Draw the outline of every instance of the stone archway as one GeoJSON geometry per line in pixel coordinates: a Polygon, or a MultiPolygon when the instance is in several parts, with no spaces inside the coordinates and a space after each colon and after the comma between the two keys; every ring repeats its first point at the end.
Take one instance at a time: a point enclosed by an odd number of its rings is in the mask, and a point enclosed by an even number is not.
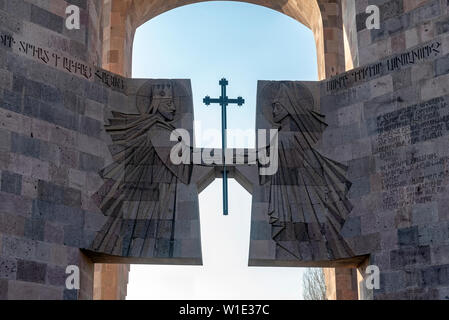
{"type": "MultiPolygon", "coordinates": [[[[103,25],[103,68],[112,72],[129,77],[131,76],[133,42],[136,29],[150,19],[169,10],[186,5],[211,0],[189,0],[185,1],[173,0],[157,0],[153,1],[143,0],[104,0],[103,25]]],[[[311,29],[314,34],[317,49],[318,65],[318,72],[320,80],[324,79],[345,71],[345,60],[343,26],[340,0],[249,0],[245,1],[233,0],[260,5],[277,11],[286,14],[311,29]]]]}
{"type": "MultiPolygon", "coordinates": [[[[168,4],[158,0],[22,1],[19,7],[12,1],[0,1],[1,26],[0,65],[2,99],[0,117],[2,121],[2,186],[0,194],[0,225],[1,260],[5,262],[0,281],[0,299],[89,299],[92,295],[93,260],[81,250],[100,227],[104,218],[90,197],[98,183],[98,172],[110,156],[106,140],[101,134],[106,108],[119,104],[127,95],[120,92],[126,81],[101,69],[101,65],[123,75],[130,71],[130,54],[134,29],[146,19],[169,9],[168,4]],[[80,8],[81,29],[68,32],[64,26],[66,4],[76,2],[80,8]],[[67,265],[80,267],[80,290],[67,290],[64,279],[67,265]]],[[[358,249],[358,254],[369,257],[358,269],[368,269],[368,263],[377,265],[382,278],[380,292],[361,287],[373,299],[446,299],[449,286],[447,278],[438,276],[449,271],[447,248],[448,211],[446,154],[449,131],[433,124],[444,123],[448,101],[447,83],[449,78],[447,64],[449,51],[448,2],[435,0],[405,1],[379,1],[381,32],[371,31],[365,24],[367,1],[349,0],[267,0],[256,3],[279,10],[301,21],[299,6],[304,9],[302,19],[313,18],[312,11],[306,11],[306,3],[318,13],[316,23],[323,29],[316,34],[321,37],[322,77],[341,72],[344,59],[347,67],[364,66],[320,83],[320,101],[327,116],[337,119],[325,140],[333,159],[349,162],[355,184],[353,202],[359,206],[344,234],[358,249]],[[375,122],[379,119],[392,119],[417,107],[432,116],[414,121],[419,139],[411,139],[410,123],[375,122]],[[424,168],[418,171],[410,163],[424,168]],[[341,44],[342,34],[347,46],[341,44]]],[[[173,1],[171,7],[179,6],[181,1],[173,1]]]]}

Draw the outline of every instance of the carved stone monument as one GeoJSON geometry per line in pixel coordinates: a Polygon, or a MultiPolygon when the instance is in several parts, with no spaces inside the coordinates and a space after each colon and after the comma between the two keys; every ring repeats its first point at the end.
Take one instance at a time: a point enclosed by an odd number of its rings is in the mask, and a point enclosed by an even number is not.
{"type": "Polygon", "coordinates": [[[199,223],[198,200],[196,196],[187,199],[185,194],[190,192],[194,195],[196,188],[191,184],[193,165],[174,165],[170,159],[170,153],[174,143],[170,143],[170,136],[177,126],[181,127],[185,114],[192,121],[192,104],[183,83],[174,81],[156,82],[148,81],[136,92],[135,98],[138,114],[114,112],[106,128],[113,141],[110,150],[114,161],[101,171],[100,175],[105,181],[100,190],[95,193],[97,204],[108,219],[88,249],[97,252],[117,256],[160,259],[169,258],[188,258],[189,263],[201,264],[201,247],[199,231],[199,223]]]}
{"type": "MultiPolygon", "coordinates": [[[[298,266],[358,268],[359,299],[447,299],[449,292],[449,108],[449,2],[440,0],[402,1],[304,0],[250,1],[287,14],[314,30],[320,82],[260,81],[258,86],[257,129],[269,130],[259,136],[256,150],[232,150],[233,157],[245,159],[244,163],[226,165],[230,178],[234,178],[253,194],[249,266],[298,266]],[[381,14],[380,29],[366,29],[366,4],[378,4],[381,14]],[[363,280],[368,264],[380,269],[380,287],[368,291],[363,280]]],[[[94,291],[94,263],[202,264],[197,194],[222,173],[223,166],[196,162],[173,164],[169,152],[179,143],[173,130],[185,129],[193,136],[192,92],[189,80],[139,80],[130,78],[133,36],[137,27],[156,15],[181,5],[180,1],[95,0],[77,1],[83,18],[79,31],[65,29],[64,1],[36,0],[0,0],[0,299],[92,299],[94,291]],[[65,283],[67,266],[77,266],[80,271],[80,289],[68,289],[65,283]]],[[[182,158],[189,159],[203,153],[191,144],[182,158]]],[[[126,285],[122,281],[117,286],[123,298],[126,285]]],[[[353,293],[356,285],[346,283],[353,293]]],[[[340,279],[334,281],[338,292],[340,279]]]]}

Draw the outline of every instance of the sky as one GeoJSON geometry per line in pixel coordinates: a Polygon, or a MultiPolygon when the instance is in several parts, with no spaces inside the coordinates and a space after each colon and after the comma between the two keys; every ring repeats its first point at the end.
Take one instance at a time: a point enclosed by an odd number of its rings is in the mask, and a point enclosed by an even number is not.
{"type": "MultiPolygon", "coordinates": [[[[205,106],[202,101],[206,94],[216,99],[221,95],[219,80],[224,77],[229,80],[228,93],[229,98],[243,97],[247,102],[241,107],[234,105],[228,107],[228,130],[243,130],[250,133],[247,137],[238,140],[228,139],[228,147],[254,147],[257,80],[293,80],[316,81],[318,77],[315,42],[311,31],[296,20],[268,8],[240,2],[215,1],[184,6],[164,13],[152,19],[138,29],[135,36],[133,52],[133,78],[191,79],[193,95],[195,124],[195,138],[197,147],[221,147],[221,138],[211,139],[208,130],[221,130],[221,111],[218,105],[205,106]]],[[[251,196],[234,180],[229,180],[229,217],[222,216],[222,196],[221,179],[217,179],[199,195],[203,266],[131,265],[127,299],[285,299],[302,299],[301,276],[303,268],[288,268],[248,267],[251,203],[251,196]]]]}

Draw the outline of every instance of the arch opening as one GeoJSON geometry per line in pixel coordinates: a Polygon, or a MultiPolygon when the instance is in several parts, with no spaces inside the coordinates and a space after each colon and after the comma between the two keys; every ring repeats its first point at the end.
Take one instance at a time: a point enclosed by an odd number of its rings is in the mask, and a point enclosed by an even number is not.
{"type": "MultiPolygon", "coordinates": [[[[312,30],[317,53],[318,77],[321,80],[345,71],[348,67],[344,52],[349,50],[344,44],[344,31],[341,12],[341,3],[346,0],[276,0],[272,1],[260,0],[250,0],[246,1],[234,0],[232,1],[255,4],[275,10],[289,16],[312,30]]],[[[186,1],[166,0],[157,0],[153,1],[143,0],[104,0],[103,21],[103,31],[102,64],[103,68],[131,78],[133,61],[133,46],[137,28],[149,20],[167,11],[189,4],[201,2],[213,2],[209,0],[190,0],[186,1]]]]}
{"type": "MultiPolygon", "coordinates": [[[[205,107],[202,103],[202,97],[208,93],[213,97],[219,93],[218,79],[224,71],[230,83],[228,93],[230,97],[243,95],[248,102],[242,108],[228,107],[229,127],[236,129],[241,133],[250,131],[254,136],[256,105],[256,87],[258,79],[293,79],[318,80],[317,71],[315,45],[312,32],[294,20],[271,10],[250,4],[221,3],[216,15],[210,10],[213,3],[201,4],[214,22],[220,18],[227,22],[236,11],[256,11],[263,15],[262,21],[269,24],[266,30],[261,29],[260,25],[249,17],[250,23],[236,26],[221,33],[219,29],[225,29],[226,22],[209,25],[213,31],[207,30],[221,39],[225,39],[227,43],[237,36],[243,39],[234,45],[240,49],[225,51],[226,61],[220,67],[222,61],[219,50],[212,50],[202,55],[199,49],[208,37],[194,27],[202,28],[191,21],[182,19],[182,12],[196,6],[185,7],[170,11],[151,20],[137,30],[135,39],[133,57],[134,65],[133,76],[139,78],[192,78],[195,112],[195,120],[201,120],[201,130],[195,123],[197,147],[220,147],[221,130],[216,130],[216,139],[210,139],[212,128],[220,128],[220,106],[205,107]],[[186,46],[173,36],[169,20],[175,21],[185,28],[183,32],[187,38],[183,40],[186,46]],[[293,29],[292,35],[299,40],[295,43],[288,41],[279,41],[276,36],[282,28],[293,29]],[[270,25],[267,16],[275,17],[275,21],[283,21],[269,34],[270,25]],[[271,36],[278,41],[275,45],[256,45],[271,36]],[[300,50],[312,51],[306,59],[300,50]],[[192,46],[194,53],[186,52],[185,48],[192,46]],[[178,61],[170,63],[175,59],[184,60],[182,66],[178,61]],[[195,39],[188,38],[187,34],[195,34],[195,39]],[[299,37],[301,32],[307,35],[303,38],[299,37]],[[274,66],[270,68],[266,66],[268,62],[274,66]],[[259,62],[249,61],[251,57],[259,62]],[[307,73],[305,65],[311,69],[307,73]],[[147,52],[150,45],[153,51],[147,52]],[[295,59],[298,55],[304,59],[295,59]],[[208,55],[213,57],[206,61],[208,55]]],[[[231,298],[236,285],[243,281],[248,285],[241,287],[241,294],[233,297],[243,298],[256,297],[252,288],[259,286],[257,297],[264,298],[273,297],[300,298],[301,283],[300,278],[301,270],[297,268],[287,268],[280,273],[276,268],[248,267],[251,211],[252,201],[250,194],[244,191],[237,178],[229,180],[230,216],[223,218],[221,210],[221,183],[219,169],[215,181],[201,193],[199,199],[203,261],[203,267],[149,266],[137,266],[132,268],[130,283],[134,283],[139,274],[151,269],[171,285],[171,278],[164,275],[175,271],[181,279],[180,274],[193,274],[199,287],[203,288],[205,282],[215,283],[214,291],[209,287],[207,297],[224,298],[231,298]],[[277,288],[262,289],[273,285],[277,288]]],[[[229,147],[251,147],[249,139],[237,140],[233,143],[229,140],[229,147]]],[[[180,294],[185,294],[186,287],[196,285],[191,282],[178,280],[181,284],[180,294]]],[[[194,297],[206,297],[203,291],[195,293],[194,297]]],[[[239,138],[241,134],[231,134],[227,135],[232,141],[232,136],[239,138]]],[[[135,289],[130,288],[130,297],[135,297],[135,289]]],[[[243,18],[238,15],[233,18],[239,22],[243,18]]]]}
{"type": "MultiPolygon", "coordinates": [[[[258,5],[278,11],[294,19],[312,30],[314,35],[317,54],[318,74],[320,80],[324,79],[345,71],[345,59],[343,25],[341,13],[341,0],[274,0],[270,1],[262,0],[230,0],[234,2],[244,2],[258,5]]],[[[105,8],[103,15],[103,68],[115,73],[130,77],[132,72],[132,54],[134,38],[137,28],[149,20],[167,11],[190,4],[214,1],[212,0],[190,0],[186,1],[168,0],[104,0],[105,8]]]]}

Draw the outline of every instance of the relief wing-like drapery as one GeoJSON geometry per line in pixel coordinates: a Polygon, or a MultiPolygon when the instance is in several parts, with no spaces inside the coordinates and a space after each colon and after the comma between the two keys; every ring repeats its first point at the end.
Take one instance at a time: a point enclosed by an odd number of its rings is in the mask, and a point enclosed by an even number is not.
{"type": "Polygon", "coordinates": [[[315,147],[327,125],[324,121],[324,116],[313,110],[314,106],[313,97],[306,87],[294,90],[282,84],[279,93],[274,102],[280,105],[288,114],[279,124],[279,169],[275,175],[261,177],[261,184],[269,183],[269,221],[272,227],[272,237],[277,246],[276,255],[291,256],[301,260],[310,255],[311,250],[312,259],[336,259],[351,256],[351,250],[340,234],[348,213],[352,210],[352,206],[347,198],[351,183],[345,178],[347,167],[320,154],[315,147]],[[326,257],[314,257],[314,252],[326,252],[326,257]],[[309,252],[305,253],[303,248],[308,248],[309,252]]]}
{"type": "Polygon", "coordinates": [[[108,218],[106,223],[96,237],[90,249],[94,251],[120,256],[145,257],[171,257],[173,253],[173,244],[177,185],[178,181],[188,185],[190,181],[192,167],[188,165],[174,165],[170,162],[168,149],[158,148],[153,141],[153,137],[162,135],[168,142],[171,131],[175,129],[159,116],[152,114],[143,114],[135,115],[113,112],[113,117],[105,128],[112,138],[113,143],[110,147],[114,162],[101,171],[100,176],[106,181],[94,196],[98,206],[108,218]]]}

